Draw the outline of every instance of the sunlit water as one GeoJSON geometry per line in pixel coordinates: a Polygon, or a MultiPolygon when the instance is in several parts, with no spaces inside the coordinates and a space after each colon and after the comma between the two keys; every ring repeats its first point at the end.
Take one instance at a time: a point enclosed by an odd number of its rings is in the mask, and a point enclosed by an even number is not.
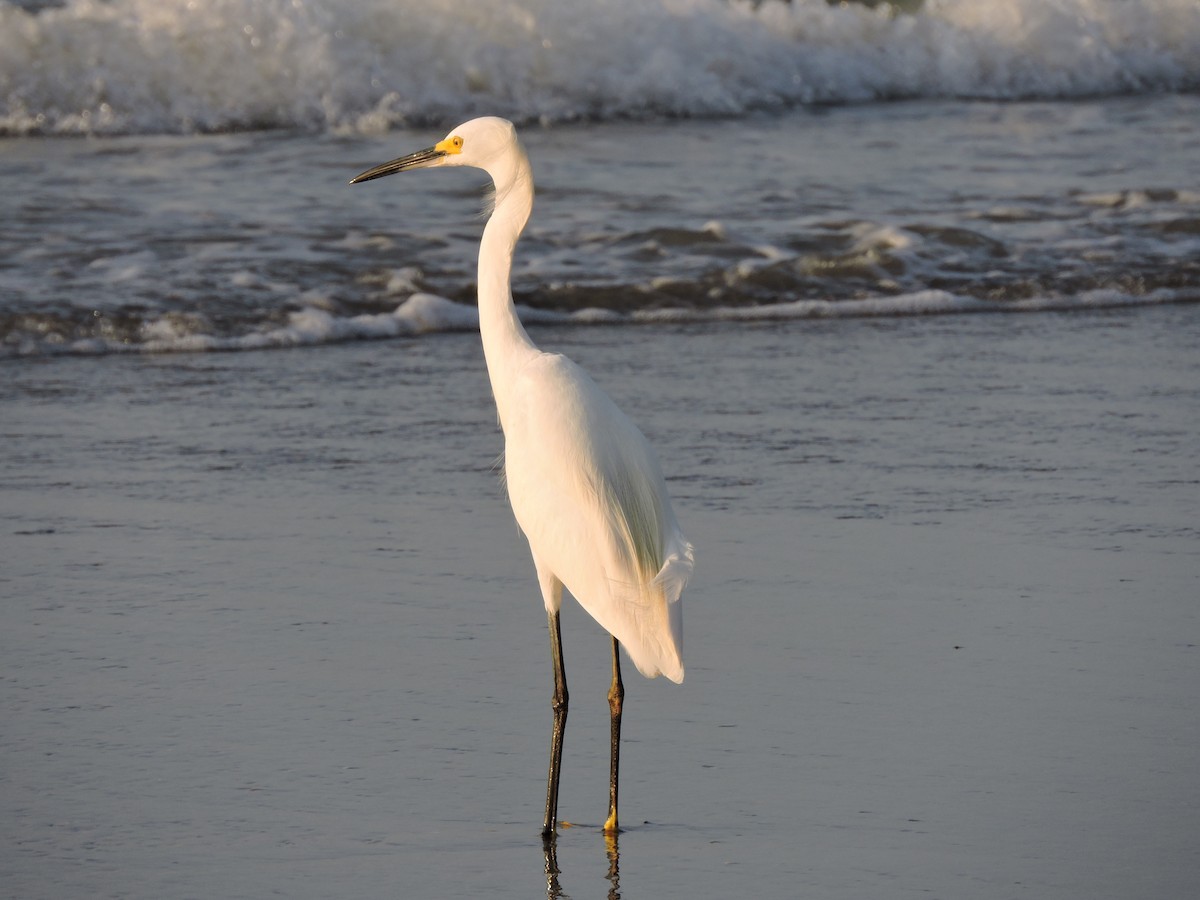
{"type": "Polygon", "coordinates": [[[494,113],[527,123],[728,116],[785,110],[802,104],[837,104],[913,98],[1051,99],[1196,90],[1200,83],[1200,11],[1191,0],[901,0],[892,4],[829,3],[824,0],[526,0],[498,5],[456,0],[156,0],[5,0],[0,3],[0,131],[18,135],[222,132],[274,128],[359,133],[494,113]]]}
{"type": "Polygon", "coordinates": [[[1200,345],[1200,16],[1192,2],[927,0],[913,16],[821,3],[402,3],[112,1],[0,5],[0,609],[0,893],[22,897],[722,896],[1123,898],[1198,894],[1196,745],[1200,345]],[[572,699],[559,812],[570,821],[549,858],[538,838],[550,725],[550,656],[532,568],[496,475],[501,446],[471,306],[482,178],[467,172],[417,173],[352,188],[344,182],[367,166],[427,145],[476,112],[519,119],[540,191],[515,269],[515,294],[538,342],[576,357],[643,427],[661,455],[682,525],[698,549],[697,574],[685,597],[685,684],[627,678],[621,841],[606,846],[608,640],[571,604],[563,631],[572,699]]]}
{"type": "Polygon", "coordinates": [[[6,184],[0,221],[0,353],[12,356],[152,350],[254,349],[471,328],[480,177],[460,170],[350,188],[344,182],[367,166],[432,143],[463,118],[480,113],[509,115],[521,123],[539,188],[535,215],[521,247],[513,286],[527,316],[549,322],[724,321],[1139,305],[1200,300],[1200,125],[1200,8],[1179,0],[1020,2],[929,0],[913,14],[820,2],[523,3],[492,10],[450,0],[411,7],[393,0],[205,4],[118,1],[0,4],[0,173],[6,184]],[[56,142],[43,135],[79,135],[102,139],[56,142]]]}
{"type": "MultiPolygon", "coordinates": [[[[1071,313],[614,328],[534,328],[535,339],[577,357],[644,426],[662,455],[682,523],[698,546],[698,572],[685,600],[686,683],[627,679],[623,806],[618,872],[621,896],[896,895],[1080,897],[1183,896],[1195,891],[1197,630],[1196,469],[1200,392],[1194,306],[1071,313]]],[[[492,466],[502,447],[474,334],[276,352],[180,356],[56,357],[5,365],[3,472],[4,865],[7,890],[18,896],[536,896],[547,887],[539,829],[552,685],[545,626],[531,566],[492,466]]],[[[557,842],[558,887],[570,897],[606,895],[611,864],[599,827],[606,811],[607,641],[598,627],[569,605],[563,635],[573,700],[559,812],[574,824],[557,842]]]]}
{"type": "MultiPolygon", "coordinates": [[[[775,119],[534,129],[525,133],[539,186],[539,200],[516,267],[514,291],[533,317],[582,321],[775,319],[974,311],[1065,309],[1200,299],[1200,167],[1195,160],[1200,104],[1195,95],[1053,104],[912,104],[795,113],[775,119]]],[[[344,182],[367,165],[434,142],[440,131],[368,139],[293,135],[126,138],[84,142],[11,141],[3,146],[3,167],[20,191],[6,200],[14,212],[0,227],[0,327],[4,352],[18,355],[151,349],[248,349],[473,327],[473,311],[437,299],[472,302],[482,178],[464,171],[428,173],[350,188],[344,182]]]]}

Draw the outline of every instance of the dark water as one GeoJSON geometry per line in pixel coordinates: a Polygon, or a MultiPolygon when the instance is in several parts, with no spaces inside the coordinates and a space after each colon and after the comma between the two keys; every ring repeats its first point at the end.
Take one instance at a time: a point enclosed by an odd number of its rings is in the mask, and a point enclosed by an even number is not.
{"type": "MultiPolygon", "coordinates": [[[[1195,305],[1102,311],[858,320],[534,328],[536,340],[577,357],[646,429],[664,462],[681,521],[698,548],[697,575],[685,598],[685,684],[627,679],[622,834],[614,856],[599,832],[607,801],[607,639],[574,605],[564,611],[564,643],[573,699],[559,812],[577,825],[560,834],[552,896],[894,896],[1102,898],[1196,893],[1195,693],[1200,685],[1195,453],[1200,406],[1195,305]]],[[[271,353],[48,357],[6,361],[2,384],[0,778],[3,892],[18,897],[539,896],[548,888],[539,830],[549,726],[550,673],[544,621],[531,566],[491,465],[501,449],[476,335],[446,334],[271,353]]]]}
{"type": "MultiPolygon", "coordinates": [[[[704,321],[1078,308],[1200,300],[1200,167],[1195,154],[1200,98],[1177,94],[1057,103],[913,103],[796,111],[782,116],[719,121],[566,126],[524,130],[540,191],[534,217],[520,250],[515,276],[517,299],[546,316],[595,322],[661,319],[704,321]]],[[[416,290],[472,304],[481,178],[468,172],[429,172],[348,188],[347,179],[368,165],[433,142],[442,131],[413,131],[375,138],[283,133],[188,137],[139,136],[85,141],[9,140],[0,145],[0,168],[10,184],[0,234],[0,344],[8,355],[157,349],[248,349],[446,330],[469,326],[470,311],[405,307],[416,290]]]]}

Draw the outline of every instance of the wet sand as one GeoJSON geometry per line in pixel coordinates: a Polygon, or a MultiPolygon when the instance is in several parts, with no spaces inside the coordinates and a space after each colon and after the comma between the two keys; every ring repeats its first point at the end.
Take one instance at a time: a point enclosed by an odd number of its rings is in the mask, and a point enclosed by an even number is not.
{"type": "MultiPolygon", "coordinates": [[[[748,325],[535,329],[535,340],[576,357],[643,426],[662,456],[683,526],[698,547],[697,574],[685,598],[685,684],[627,677],[621,835],[616,873],[599,830],[606,810],[607,640],[576,606],[564,611],[564,646],[572,695],[559,813],[576,824],[557,840],[558,888],[578,897],[818,896],[1107,898],[1188,896],[1200,890],[1195,834],[1200,833],[1198,549],[1200,410],[1200,316],[1195,305],[1124,311],[748,325]]],[[[550,722],[548,645],[531,567],[492,466],[501,449],[476,335],[262,353],[47,359],[6,366],[2,403],[0,830],[2,893],[13,897],[537,896],[548,888],[539,830],[550,722]]]]}

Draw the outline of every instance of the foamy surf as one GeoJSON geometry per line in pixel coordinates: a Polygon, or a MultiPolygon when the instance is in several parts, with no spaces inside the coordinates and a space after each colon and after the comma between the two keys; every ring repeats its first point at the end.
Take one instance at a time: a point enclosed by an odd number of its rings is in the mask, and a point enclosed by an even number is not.
{"type": "MultiPolygon", "coordinates": [[[[540,195],[513,269],[513,293],[530,321],[608,326],[663,322],[733,323],[746,321],[1092,309],[1200,301],[1200,199],[1192,176],[1200,95],[1177,94],[1068,103],[961,103],[878,104],[730,120],[525,129],[540,195]]],[[[362,189],[345,186],[354,171],[430,140],[434,131],[375,139],[277,132],[211,136],[140,136],[91,141],[8,140],[4,146],[11,215],[0,216],[0,356],[239,351],[397,338],[473,330],[480,180],[469,173],[425,173],[362,189]]]]}
{"type": "Polygon", "coordinates": [[[927,0],[910,12],[812,0],[745,2],[738,0],[536,0],[498,5],[459,0],[114,0],[104,3],[75,0],[60,4],[0,2],[0,134],[184,133],[276,128],[376,133],[414,123],[443,123],[485,113],[531,122],[696,116],[733,116],[806,104],[832,104],[901,98],[1074,98],[1109,94],[1191,90],[1200,85],[1200,6],[1190,0],[1008,0],[927,0]]]}
{"type": "MultiPolygon", "coordinates": [[[[199,331],[177,316],[152,319],[142,325],[137,339],[94,337],[72,340],[39,340],[29,335],[21,343],[11,343],[0,355],[21,356],[55,354],[100,355],[114,353],[191,353],[252,351],[401,338],[478,330],[478,309],[427,293],[415,293],[388,314],[341,316],[310,306],[289,314],[287,324],[233,337],[199,331]]],[[[1112,290],[1093,290],[1070,296],[1033,297],[1012,301],[991,301],[934,290],[851,301],[803,300],[746,307],[668,308],[624,312],[594,307],[567,313],[518,305],[518,314],[524,323],[543,326],[634,326],[642,324],[718,324],[722,322],[782,322],[803,320],[938,316],[942,315],[1059,312],[1140,307],[1195,301],[1199,298],[1173,289],[1161,289],[1139,296],[1112,290]]]]}

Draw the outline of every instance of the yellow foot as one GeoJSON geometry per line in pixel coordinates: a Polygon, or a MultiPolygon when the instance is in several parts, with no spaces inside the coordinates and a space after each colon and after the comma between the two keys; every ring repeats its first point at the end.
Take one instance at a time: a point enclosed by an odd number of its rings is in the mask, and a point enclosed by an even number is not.
{"type": "Polygon", "coordinates": [[[615,835],[620,831],[618,824],[616,813],[612,812],[609,816],[604,825],[603,830],[605,834],[615,835]]]}

